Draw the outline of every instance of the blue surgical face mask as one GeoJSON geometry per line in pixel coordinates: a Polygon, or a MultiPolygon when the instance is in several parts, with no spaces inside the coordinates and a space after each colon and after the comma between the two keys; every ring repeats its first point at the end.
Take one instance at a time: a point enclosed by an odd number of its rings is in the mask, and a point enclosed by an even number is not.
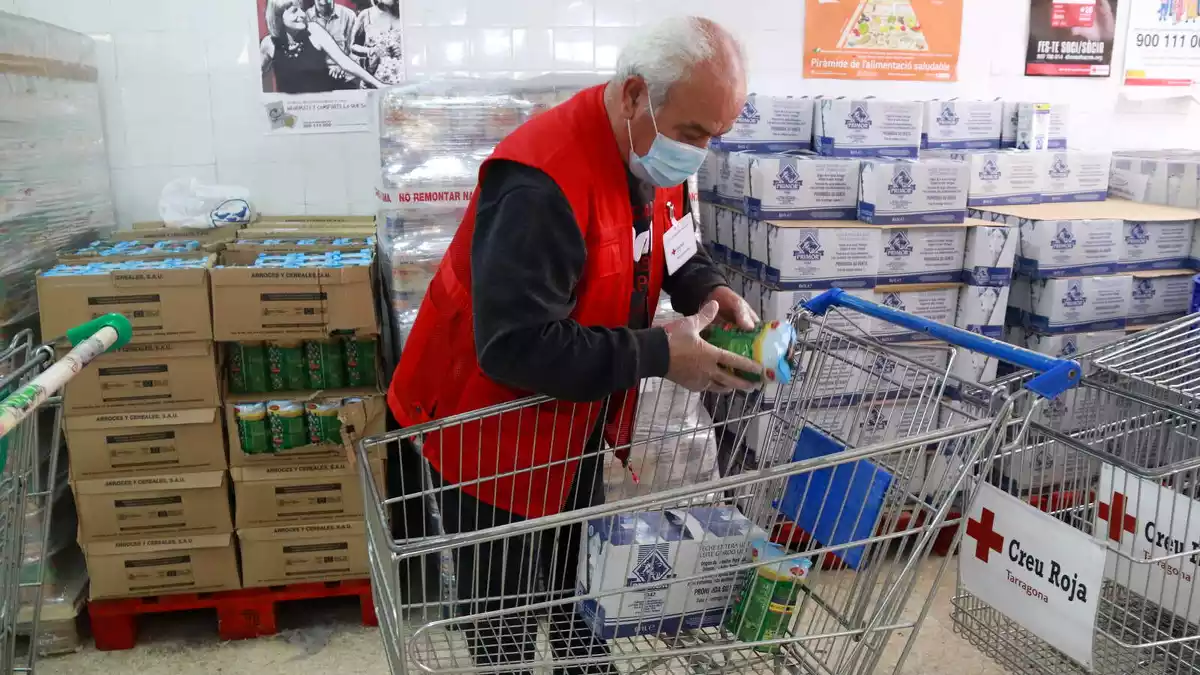
{"type": "Polygon", "coordinates": [[[651,103],[649,109],[656,133],[656,137],[646,155],[640,157],[633,149],[631,122],[627,119],[627,130],[630,142],[629,166],[632,173],[639,178],[656,186],[664,188],[672,187],[682,184],[701,167],[707,155],[707,150],[685,143],[671,139],[659,132],[651,103]]]}

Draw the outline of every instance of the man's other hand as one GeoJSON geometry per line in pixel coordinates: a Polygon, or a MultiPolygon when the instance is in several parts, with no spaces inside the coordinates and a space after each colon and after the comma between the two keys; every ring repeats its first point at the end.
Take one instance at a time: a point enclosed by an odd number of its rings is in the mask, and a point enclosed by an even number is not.
{"type": "MultiPolygon", "coordinates": [[[[668,339],[670,361],[666,378],[691,391],[710,391],[725,393],[735,390],[751,390],[758,386],[733,374],[733,370],[757,374],[762,372],[762,367],[754,361],[714,346],[703,339],[701,333],[718,315],[718,305],[716,301],[708,301],[696,315],[676,320],[664,326],[668,339]]],[[[732,296],[745,305],[744,301],[731,292],[732,296]]]]}
{"type": "Polygon", "coordinates": [[[715,302],[718,307],[717,316],[723,321],[735,324],[742,330],[754,330],[760,318],[745,300],[728,286],[721,286],[711,291],[705,302],[715,302]]]}

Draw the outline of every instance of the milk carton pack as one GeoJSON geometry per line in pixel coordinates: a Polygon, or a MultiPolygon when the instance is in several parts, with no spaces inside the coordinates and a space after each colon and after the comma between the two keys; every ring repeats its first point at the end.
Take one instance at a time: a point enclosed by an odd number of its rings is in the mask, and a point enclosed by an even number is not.
{"type": "Polygon", "coordinates": [[[950,100],[946,101],[929,101],[924,104],[923,130],[921,135],[923,149],[988,149],[999,148],[1003,113],[1003,104],[999,101],[969,101],[950,100]]]}
{"type": "Polygon", "coordinates": [[[1108,219],[1061,220],[1042,220],[1020,217],[1009,220],[1019,225],[1019,238],[1017,258],[1017,272],[1035,278],[1059,277],[1089,274],[1108,274],[1116,271],[1118,263],[1125,256],[1124,225],[1122,220],[1108,219]]]}
{"type": "MultiPolygon", "coordinates": [[[[900,359],[853,348],[831,350],[829,359],[811,351],[803,353],[797,365],[797,381],[811,380],[803,387],[785,387],[773,384],[764,388],[765,399],[769,402],[784,400],[797,400],[803,395],[805,413],[817,409],[853,405],[872,397],[888,398],[891,392],[920,388],[945,373],[949,365],[949,352],[944,345],[894,345],[891,349],[900,355],[900,359]],[[814,360],[819,364],[819,371],[810,371],[814,360]]],[[[868,328],[869,322],[865,317],[857,316],[850,325],[849,334],[862,335],[861,330],[853,324],[868,328]]],[[[822,425],[827,430],[833,427],[822,425]]]]}
{"type": "Polygon", "coordinates": [[[773,287],[786,290],[841,288],[869,288],[874,286],[881,256],[881,240],[877,228],[850,221],[766,221],[767,251],[765,282],[773,287]]]}
{"type": "Polygon", "coordinates": [[[820,155],[842,157],[917,157],[921,141],[923,104],[919,102],[905,102],[870,99],[855,100],[839,98],[835,99],[820,99],[815,112],[814,133],[815,149],[820,155]]]}
{"type": "Polygon", "coordinates": [[[1188,258],[1184,267],[1193,270],[1200,270],[1200,237],[1195,232],[1200,229],[1200,221],[1197,221],[1197,226],[1194,227],[1193,236],[1189,252],[1188,258]]]}
{"type": "Polygon", "coordinates": [[[1066,104],[1032,103],[1024,102],[1003,102],[1003,108],[1001,134],[1001,147],[1025,150],[1039,150],[1062,149],[1067,148],[1069,108],[1066,104]]]}
{"type": "Polygon", "coordinates": [[[1111,164],[1111,153],[1069,150],[1050,152],[1045,163],[1045,180],[1043,192],[1044,202],[1064,202],[1103,201],[1107,198],[1109,176],[1111,164]]]}
{"type": "Polygon", "coordinates": [[[663,512],[628,513],[589,521],[579,565],[577,591],[582,595],[628,590],[579,603],[578,612],[596,635],[607,639],[714,626],[720,621],[736,587],[735,573],[686,582],[672,580],[694,576],[704,571],[734,566],[748,561],[748,542],[766,534],[730,507],[725,513],[717,509],[670,510],[663,512]]]}
{"type": "Polygon", "coordinates": [[[919,283],[932,283],[958,281],[962,271],[967,227],[947,225],[927,226],[885,226],[880,228],[881,244],[881,253],[876,285],[919,283]]]}
{"type": "Polygon", "coordinates": [[[713,147],[728,151],[779,152],[798,150],[812,150],[812,126],[814,114],[814,99],[806,98],[778,97],[750,93],[730,132],[713,139],[713,147]]]}
{"type": "Polygon", "coordinates": [[[1127,321],[1129,326],[1147,326],[1172,320],[1188,313],[1191,301],[1193,272],[1189,270],[1155,270],[1133,273],[1131,299],[1127,321]]]}
{"type": "Polygon", "coordinates": [[[1006,223],[996,223],[969,218],[964,222],[967,226],[966,231],[964,258],[959,281],[970,285],[981,286],[1008,286],[1011,281],[1018,243],[1018,229],[1006,223]]]}
{"type": "Polygon", "coordinates": [[[749,277],[758,281],[762,281],[766,279],[767,247],[767,236],[768,224],[764,221],[747,217],[747,224],[748,252],[746,261],[743,267],[744,271],[749,277]]]}
{"type": "Polygon", "coordinates": [[[946,159],[897,160],[885,159],[863,160],[858,212],[859,220],[874,224],[949,223],[962,223],[965,217],[968,182],[968,168],[965,163],[946,159]]]}
{"type": "Polygon", "coordinates": [[[1033,280],[1014,285],[1012,293],[1023,304],[1027,300],[1019,295],[1028,291],[1027,310],[1024,323],[1028,329],[1043,333],[1057,333],[1121,329],[1125,327],[1132,297],[1133,277],[1124,275],[1086,276],[1033,280]]]}
{"type": "Polygon", "coordinates": [[[716,211],[714,205],[708,202],[702,201],[696,206],[696,211],[701,230],[702,242],[707,249],[712,253],[712,248],[716,238],[716,211]]]}
{"type": "MultiPolygon", "coordinates": [[[[875,287],[875,302],[889,308],[910,313],[940,323],[953,325],[955,323],[959,288],[962,286],[956,283],[926,284],[883,286],[875,287]]],[[[885,343],[911,342],[927,339],[926,335],[880,319],[871,319],[869,333],[878,340],[885,343]]]]}
{"type": "Polygon", "coordinates": [[[716,187],[719,180],[722,154],[716,150],[710,148],[696,175],[699,200],[706,202],[716,202],[716,187]]]}
{"type": "Polygon", "coordinates": [[[728,265],[733,240],[732,233],[732,218],[735,211],[718,206],[714,206],[713,213],[713,224],[714,236],[712,247],[714,260],[728,265]]]}
{"type": "Polygon", "coordinates": [[[990,286],[974,286],[968,285],[960,288],[958,292],[955,326],[973,332],[997,339],[1002,339],[1010,292],[1010,287],[990,286]]]}
{"type": "Polygon", "coordinates": [[[1086,354],[1104,346],[1123,339],[1125,335],[1125,330],[1113,330],[1109,331],[1098,331],[1058,334],[1027,333],[1020,344],[1033,351],[1058,358],[1074,359],[1080,355],[1086,354]]]}
{"type": "Polygon", "coordinates": [[[1125,251],[1120,261],[1119,270],[1126,271],[1161,269],[1176,269],[1185,267],[1190,256],[1196,221],[1190,220],[1176,220],[1146,221],[1124,220],[1125,251]]]}
{"type": "Polygon", "coordinates": [[[1042,202],[1047,183],[1045,166],[1046,160],[1045,154],[1009,150],[993,152],[969,152],[952,154],[950,158],[959,159],[969,164],[969,181],[967,203],[969,207],[1024,204],[1034,204],[1042,202]]]}
{"type": "Polygon", "coordinates": [[[728,264],[741,272],[745,269],[749,251],[749,231],[747,218],[743,213],[730,211],[728,217],[730,225],[729,229],[731,238],[728,256],[728,264]]]}
{"type": "Polygon", "coordinates": [[[858,160],[825,158],[799,155],[760,155],[751,158],[748,170],[745,199],[748,214],[755,218],[787,220],[855,220],[857,212],[857,203],[861,166],[858,160]]]}
{"type": "Polygon", "coordinates": [[[1109,180],[1109,196],[1140,202],[1196,209],[1200,202],[1200,159],[1134,156],[1139,153],[1114,153],[1109,180]]]}
{"type": "MultiPolygon", "coordinates": [[[[793,309],[819,295],[824,290],[781,290],[763,284],[760,299],[760,317],[765,321],[786,319],[793,309]]],[[[827,312],[824,321],[825,326],[848,333],[861,335],[861,331],[853,325],[859,321],[852,321],[851,312],[827,312]]],[[[848,294],[866,300],[874,300],[874,292],[870,289],[843,290],[848,294]]]]}
{"type": "Polygon", "coordinates": [[[751,155],[743,152],[728,152],[718,151],[719,160],[717,181],[715,187],[715,202],[722,206],[740,211],[744,209],[744,198],[746,181],[751,155]]]}

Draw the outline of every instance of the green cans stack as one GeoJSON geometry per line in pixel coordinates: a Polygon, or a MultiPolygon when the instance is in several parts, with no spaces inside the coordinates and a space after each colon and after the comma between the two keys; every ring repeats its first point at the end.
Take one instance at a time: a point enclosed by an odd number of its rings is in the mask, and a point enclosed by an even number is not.
{"type": "Polygon", "coordinates": [[[376,384],[375,340],[352,337],[344,338],[343,345],[349,386],[355,387],[372,386],[376,384]]]}
{"type": "Polygon", "coordinates": [[[309,443],[309,436],[306,424],[303,406],[296,401],[269,401],[266,406],[271,438],[271,445],[274,452],[305,446],[309,443]]]}
{"type": "Polygon", "coordinates": [[[314,444],[341,444],[341,422],[338,415],[343,406],[341,399],[328,399],[323,401],[307,403],[305,407],[310,441],[314,444]]]}
{"type": "Polygon", "coordinates": [[[308,380],[305,370],[305,363],[303,342],[299,340],[281,340],[270,342],[267,347],[267,353],[269,369],[269,385],[271,391],[295,391],[307,389],[308,380]]]}
{"type": "MultiPolygon", "coordinates": [[[[737,595],[732,609],[726,617],[726,627],[743,642],[769,641],[787,632],[798,604],[798,599],[813,563],[810,558],[785,559],[793,554],[781,547],[764,539],[757,539],[751,543],[753,561],[756,567],[746,572],[742,586],[737,595]]],[[[756,646],[757,651],[775,653],[779,652],[779,645],[756,646]]]]}
{"type": "Polygon", "coordinates": [[[315,390],[345,387],[347,377],[345,360],[341,344],[335,339],[308,341],[304,342],[305,361],[308,377],[308,388],[315,390]]]}
{"type": "Polygon", "coordinates": [[[257,393],[269,391],[268,384],[267,350],[263,342],[249,342],[228,344],[229,368],[230,377],[229,384],[232,393],[257,393]]]}
{"type": "Polygon", "coordinates": [[[257,454],[268,453],[272,450],[267,418],[267,406],[263,403],[235,404],[235,414],[239,438],[243,453],[248,454],[257,454]]]}

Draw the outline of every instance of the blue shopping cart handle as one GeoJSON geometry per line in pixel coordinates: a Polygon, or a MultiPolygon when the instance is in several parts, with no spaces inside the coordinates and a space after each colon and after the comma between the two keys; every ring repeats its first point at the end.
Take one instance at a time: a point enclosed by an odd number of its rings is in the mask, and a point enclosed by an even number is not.
{"type": "Polygon", "coordinates": [[[1053,398],[1079,384],[1081,377],[1081,366],[1075,361],[1056,358],[1005,343],[1001,341],[884,306],[852,295],[841,289],[834,288],[824,292],[803,304],[804,309],[821,317],[832,307],[841,307],[928,335],[932,338],[1040,373],[1025,384],[1026,388],[1046,398],[1053,398]]]}

